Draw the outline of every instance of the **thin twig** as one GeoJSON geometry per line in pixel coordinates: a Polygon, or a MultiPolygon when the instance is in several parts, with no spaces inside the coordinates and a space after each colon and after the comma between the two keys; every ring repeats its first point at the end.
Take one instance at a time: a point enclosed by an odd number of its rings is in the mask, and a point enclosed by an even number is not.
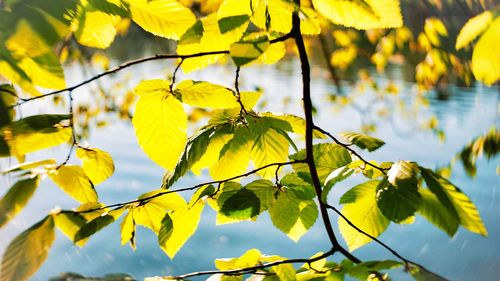
{"type": "MultiPolygon", "coordinates": [[[[343,220],[357,231],[364,235],[368,237],[384,248],[386,249],[392,254],[404,262],[405,266],[405,267],[408,271],[410,269],[412,265],[417,266],[425,270],[430,271],[423,266],[404,257],[395,250],[377,238],[368,233],[357,226],[349,220],[346,216],[342,214],[342,212],[335,207],[331,205],[327,204],[325,204],[327,208],[331,209],[332,210],[340,216],[343,220]]],[[[447,280],[445,278],[441,277],[443,280],[447,280]]]]}
{"type": "Polygon", "coordinates": [[[340,141],[335,137],[331,134],[325,130],[317,126],[314,126],[314,130],[315,129],[326,135],[332,139],[335,143],[345,148],[350,152],[356,156],[367,165],[368,165],[378,170],[384,174],[385,175],[386,175],[388,170],[390,170],[390,168],[383,168],[376,165],[366,160],[356,151],[350,147],[353,144],[347,144],[340,141]]]}
{"type": "Polygon", "coordinates": [[[240,66],[237,66],[235,73],[235,80],[234,85],[236,93],[236,99],[240,106],[240,114],[243,118],[243,113],[246,114],[248,114],[247,110],[245,109],[244,105],[241,100],[241,97],[239,87],[240,68],[240,66]]]}
{"type": "Polygon", "coordinates": [[[239,269],[225,270],[214,270],[194,272],[186,274],[175,276],[171,276],[165,278],[181,280],[192,277],[207,275],[221,274],[226,275],[240,275],[252,273],[255,273],[256,271],[283,264],[302,263],[311,263],[323,259],[332,255],[338,250],[333,248],[323,254],[313,258],[305,259],[306,258],[298,259],[290,259],[271,262],[249,267],[239,269]]]}
{"type": "Polygon", "coordinates": [[[74,107],[73,93],[71,90],[68,94],[69,108],[70,122],[69,126],[71,130],[71,135],[72,141],[67,155],[64,161],[58,165],[55,169],[57,170],[68,163],[72,155],[74,149],[78,144],[75,131],[74,120],[74,112],[73,105],[74,107]]]}
{"type": "Polygon", "coordinates": [[[67,211],[63,210],[62,213],[87,213],[101,210],[105,210],[111,208],[118,208],[123,207],[129,205],[139,204],[141,205],[155,198],[163,196],[167,194],[180,192],[187,191],[195,190],[206,185],[215,184],[220,184],[237,179],[249,176],[258,172],[264,169],[274,166],[278,166],[289,165],[299,163],[304,163],[304,161],[293,161],[277,163],[272,163],[250,171],[246,173],[235,176],[222,180],[211,181],[203,183],[198,184],[190,187],[173,190],[166,190],[162,192],[157,193],[151,196],[125,202],[113,204],[91,209],[87,210],[79,211],[67,211]]]}
{"type": "MultiPolygon", "coordinates": [[[[173,54],[156,55],[142,58],[130,61],[111,69],[94,76],[75,85],[67,88],[58,90],[30,98],[24,99],[9,108],[18,106],[26,102],[43,98],[50,96],[59,94],[65,92],[72,91],[85,85],[90,83],[103,77],[120,71],[126,68],[149,61],[169,59],[186,59],[199,57],[213,55],[218,55],[229,54],[229,50],[223,50],[219,51],[203,52],[198,53],[185,55],[173,54]]],[[[272,40],[270,40],[270,44],[284,41],[291,38],[291,34],[288,34],[272,40]]]]}
{"type": "Polygon", "coordinates": [[[172,80],[170,86],[169,86],[171,94],[172,92],[173,94],[173,87],[175,83],[176,79],[176,75],[178,71],[182,65],[183,61],[184,63],[184,58],[181,58],[180,62],[179,62],[174,71],[172,76],[172,80]]]}

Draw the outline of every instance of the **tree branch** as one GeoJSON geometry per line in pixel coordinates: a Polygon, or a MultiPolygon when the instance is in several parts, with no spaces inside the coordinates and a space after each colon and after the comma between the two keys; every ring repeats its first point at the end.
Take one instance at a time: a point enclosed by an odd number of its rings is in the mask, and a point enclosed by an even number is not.
{"type": "MultiPolygon", "coordinates": [[[[321,199],[322,190],[314,159],[313,150],[313,135],[314,125],[312,113],[313,104],[312,106],[310,84],[311,82],[309,61],[300,28],[300,19],[298,13],[294,11],[292,21],[292,33],[296,43],[301,63],[303,90],[303,102],[306,125],[305,139],[306,145],[306,162],[308,165],[316,195],[318,199],[320,212],[329,238],[332,244],[333,248],[337,250],[353,262],[360,263],[361,261],[341,246],[337,240],[331,223],[327,209],[324,203],[321,199]]],[[[295,2],[300,8],[300,0],[295,0],[295,2]]]]}
{"type": "Polygon", "coordinates": [[[238,269],[228,270],[218,270],[202,271],[190,273],[182,275],[164,277],[167,278],[180,280],[184,280],[186,278],[198,276],[218,274],[229,275],[241,275],[245,274],[254,273],[258,270],[265,269],[269,267],[275,266],[283,264],[302,263],[311,263],[323,259],[332,255],[338,250],[333,248],[325,253],[316,257],[307,259],[290,259],[271,262],[255,266],[238,269]]]}
{"type": "MultiPolygon", "coordinates": [[[[172,54],[156,55],[142,58],[130,61],[111,69],[94,76],[75,85],[67,88],[58,90],[30,98],[20,99],[21,100],[10,108],[15,107],[27,102],[59,94],[65,92],[72,91],[83,86],[101,78],[108,75],[113,74],[129,67],[149,61],[169,59],[179,59],[184,60],[186,59],[212,55],[229,54],[229,50],[222,50],[220,51],[203,52],[192,54],[184,55],[172,54]]],[[[291,33],[287,34],[272,40],[270,40],[270,44],[284,41],[292,37],[291,33]]]]}
{"type": "Polygon", "coordinates": [[[286,165],[290,165],[298,163],[304,163],[304,161],[296,160],[298,161],[293,161],[268,164],[258,168],[250,171],[246,173],[231,177],[223,180],[213,181],[198,184],[190,187],[173,190],[165,190],[164,192],[160,192],[151,196],[120,203],[113,204],[91,209],[82,211],[67,211],[63,210],[62,213],[86,213],[113,208],[120,208],[128,205],[139,204],[143,204],[155,198],[163,196],[167,194],[180,192],[187,191],[195,190],[206,185],[215,184],[221,184],[233,180],[249,176],[269,167],[276,166],[280,167],[286,165]]]}

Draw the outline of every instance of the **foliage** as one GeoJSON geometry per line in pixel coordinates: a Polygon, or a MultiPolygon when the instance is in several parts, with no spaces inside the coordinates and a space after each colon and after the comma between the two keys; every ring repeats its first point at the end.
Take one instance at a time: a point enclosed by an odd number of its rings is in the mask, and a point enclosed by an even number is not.
{"type": "MultiPolygon", "coordinates": [[[[17,180],[0,201],[0,225],[5,225],[27,204],[41,180],[48,178],[82,205],[73,210],[55,210],[13,240],[3,256],[1,280],[26,280],[38,269],[47,256],[57,228],[80,248],[93,235],[121,218],[121,242],[135,248],[136,226],[146,227],[157,235],[159,245],[171,259],[196,231],[203,211],[207,205],[217,212],[217,225],[257,219],[262,213],[268,212],[274,226],[296,242],[321,218],[333,247],[308,259],[289,259],[265,255],[255,248],[238,258],[215,260],[217,270],[153,280],[182,279],[205,274],[213,275],[210,280],[242,280],[244,273],[267,280],[343,280],[346,275],[362,280],[388,280],[382,271],[403,266],[417,280],[442,278],[391,250],[400,261],[361,261],[350,252],[372,241],[389,248],[376,238],[392,224],[410,224],[416,215],[421,215],[452,237],[461,226],[472,232],[487,236],[486,229],[475,206],[461,190],[438,173],[410,161],[376,163],[363,159],[357,148],[374,151],[384,145],[384,141],[361,133],[347,132],[340,135],[349,143],[343,143],[328,132],[314,125],[310,89],[311,78],[304,35],[324,36],[333,28],[333,36],[339,48],[332,53],[331,62],[335,68],[348,68],[361,50],[358,42],[365,41],[373,51],[369,57],[381,70],[397,52],[421,52],[426,58],[417,65],[416,78],[424,86],[435,84],[446,75],[448,65],[461,70],[460,75],[467,81],[470,68],[476,79],[490,85],[497,82],[500,76],[499,43],[495,36],[500,28],[498,13],[489,10],[470,20],[460,32],[456,44],[458,51],[478,39],[472,54],[472,62],[463,62],[444,48],[442,40],[450,35],[445,25],[437,18],[428,19],[417,39],[403,24],[399,0],[307,1],[273,0],[178,1],[174,0],[88,0],[54,1],[23,0],[6,2],[0,13],[0,75],[11,83],[0,87],[0,157],[17,157],[19,163],[4,171],[17,180]],[[178,64],[170,79],[142,80],[122,105],[126,112],[136,99],[132,122],[138,142],[148,157],[165,170],[161,188],[141,195],[132,201],[107,205],[99,202],[96,186],[112,176],[115,167],[111,155],[97,148],[83,147],[78,136],[79,112],[73,101],[73,91],[89,83],[133,65],[159,59],[177,59],[178,64]],[[239,73],[249,64],[275,64],[287,53],[285,41],[291,39],[296,43],[303,74],[304,118],[284,113],[258,112],[256,105],[262,93],[258,91],[240,91],[238,84],[239,73]],[[84,47],[107,49],[119,34],[125,34],[133,23],[151,34],[176,41],[177,54],[142,58],[108,70],[74,86],[67,87],[61,63],[84,47]],[[228,55],[236,68],[235,86],[231,88],[206,81],[175,81],[177,71],[192,72],[224,60],[228,55]],[[64,93],[68,94],[69,114],[34,115],[22,118],[16,111],[23,103],[64,93]],[[70,142],[67,158],[60,162],[50,159],[24,160],[34,152],[70,142]],[[341,212],[328,202],[328,194],[335,191],[335,185],[349,177],[362,181],[341,196],[341,212]],[[176,181],[190,172],[198,174],[207,168],[212,181],[181,189],[175,188],[176,181]],[[343,248],[336,237],[329,218],[328,208],[342,214],[338,227],[350,251],[343,248]],[[203,112],[207,117],[192,123],[190,112],[203,112]],[[347,258],[336,264],[325,259],[337,253],[347,258]],[[83,164],[67,164],[74,151],[83,164]],[[178,193],[195,191],[188,201],[178,193]],[[292,263],[305,264],[297,270],[292,263]],[[252,175],[257,177],[251,181],[245,178],[252,175]],[[348,26],[367,31],[354,31],[348,26]]],[[[498,136],[498,132],[476,140],[461,156],[469,172],[481,147],[489,155],[497,151],[498,136]]]]}

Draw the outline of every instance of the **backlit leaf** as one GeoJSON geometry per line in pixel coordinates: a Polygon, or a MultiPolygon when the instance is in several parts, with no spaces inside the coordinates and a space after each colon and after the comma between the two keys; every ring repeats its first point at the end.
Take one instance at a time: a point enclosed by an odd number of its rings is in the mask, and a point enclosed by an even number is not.
{"type": "MultiPolygon", "coordinates": [[[[376,189],[379,183],[377,180],[372,180],[356,186],[347,192],[341,199],[341,204],[346,203],[342,209],[342,214],[348,218],[353,224],[374,237],[377,237],[386,230],[390,222],[378,209],[376,199],[376,189]]],[[[352,251],[373,240],[352,227],[343,219],[339,219],[338,225],[341,233],[348,246],[349,250],[352,251]]]]}
{"type": "MultiPolygon", "coordinates": [[[[88,221],[81,215],[77,213],[71,212],[61,212],[55,216],[54,220],[56,225],[60,231],[72,241],[75,241],[75,235],[88,221]]],[[[82,239],[75,243],[77,246],[82,247],[87,241],[87,239],[82,239]]]]}
{"type": "Polygon", "coordinates": [[[124,210],[125,209],[117,209],[109,212],[94,219],[90,221],[84,225],[75,233],[74,238],[74,242],[78,242],[89,237],[115,221],[120,217],[124,210]]]}
{"type": "Polygon", "coordinates": [[[436,226],[445,231],[449,236],[453,236],[456,232],[458,228],[459,224],[459,220],[457,214],[454,212],[450,212],[438,199],[432,192],[427,189],[419,189],[422,198],[420,206],[417,213],[419,213],[436,226]]]}
{"type": "Polygon", "coordinates": [[[497,17],[490,25],[488,29],[484,32],[475,46],[473,51],[472,62],[472,70],[476,79],[488,85],[492,85],[500,79],[500,54],[500,42],[498,39],[498,33],[500,29],[500,17],[497,17]]]}
{"type": "Polygon", "coordinates": [[[40,166],[53,166],[57,162],[53,159],[45,159],[47,160],[43,160],[28,162],[24,162],[14,166],[10,167],[2,172],[2,174],[21,171],[27,171],[36,168],[40,166]]]}
{"type": "Polygon", "coordinates": [[[372,137],[364,134],[352,132],[347,132],[345,133],[341,133],[341,136],[350,142],[363,149],[365,149],[371,152],[372,151],[376,150],[385,144],[385,142],[377,138],[372,137]]]}
{"type": "Polygon", "coordinates": [[[312,0],[315,10],[334,23],[348,27],[353,27],[359,29],[392,28],[396,28],[402,26],[403,22],[399,2],[398,0],[371,0],[355,1],[333,0],[312,0]]]}
{"type": "Polygon", "coordinates": [[[347,273],[351,276],[355,277],[359,280],[373,280],[369,276],[376,272],[381,272],[382,270],[386,270],[401,267],[403,264],[400,262],[389,260],[382,260],[378,261],[368,261],[357,264],[347,270],[347,273]]]}
{"type": "Polygon", "coordinates": [[[250,35],[237,42],[232,44],[230,48],[230,54],[235,64],[239,66],[244,65],[256,59],[262,55],[266,51],[270,44],[267,36],[262,36],[250,35]]]}
{"type": "Polygon", "coordinates": [[[258,249],[250,249],[238,258],[230,258],[218,259],[214,260],[215,266],[218,270],[232,270],[245,268],[254,266],[258,264],[262,254],[258,249]]]}
{"type": "Polygon", "coordinates": [[[92,182],[95,185],[99,184],[104,181],[111,176],[114,172],[114,165],[113,160],[109,153],[95,148],[78,148],[76,152],[77,157],[83,161],[83,169],[85,173],[89,178],[92,182]]]}
{"type": "Polygon", "coordinates": [[[208,82],[202,81],[184,80],[176,86],[175,92],[181,95],[182,101],[183,103],[195,106],[207,108],[217,108],[221,109],[226,108],[233,108],[240,107],[232,90],[231,90],[226,87],[208,82]]]}
{"type": "Polygon", "coordinates": [[[269,209],[269,213],[274,226],[275,226],[293,240],[297,242],[314,224],[318,215],[318,210],[316,204],[313,200],[300,200],[288,193],[284,192],[280,192],[273,206],[269,209]]]}
{"type": "Polygon", "coordinates": [[[165,218],[169,217],[171,223],[164,223],[165,219],[163,220],[158,237],[158,241],[161,247],[167,254],[172,259],[189,238],[193,235],[197,228],[200,220],[204,205],[203,203],[197,203],[190,207],[186,206],[183,208],[177,210],[171,214],[167,214],[165,218]],[[161,235],[166,232],[170,235],[161,235]]]}
{"type": "Polygon", "coordinates": [[[418,210],[421,203],[421,197],[416,186],[410,187],[412,186],[401,185],[397,186],[393,185],[386,179],[382,180],[377,188],[376,198],[378,207],[384,216],[394,222],[401,223],[413,215],[418,210]]]}
{"type": "Polygon", "coordinates": [[[98,198],[97,194],[92,183],[83,170],[80,166],[72,165],[66,165],[53,170],[49,171],[49,176],[54,182],[58,186],[69,195],[76,200],[83,203],[88,202],[96,202],[98,198]]]}
{"type": "Polygon", "coordinates": [[[39,183],[39,178],[37,177],[20,180],[13,185],[4,196],[0,201],[0,227],[1,227],[14,217],[21,211],[28,202],[34,193],[39,183]]]}
{"type": "Polygon", "coordinates": [[[487,236],[487,231],[476,207],[464,193],[457,187],[444,178],[430,170],[420,167],[421,173],[425,181],[427,186],[430,190],[448,210],[448,212],[457,214],[459,219],[460,225],[472,232],[487,236]]]}
{"type": "Polygon", "coordinates": [[[125,216],[122,221],[120,230],[121,236],[121,244],[123,245],[129,242],[130,242],[132,248],[135,249],[135,232],[136,228],[135,221],[133,217],[133,212],[129,211],[125,216]]]}
{"type": "Polygon", "coordinates": [[[46,259],[55,237],[54,226],[54,221],[52,216],[48,216],[20,234],[9,244],[2,259],[1,280],[10,281],[28,280],[38,269],[46,259]]]}
{"type": "Polygon", "coordinates": [[[184,149],[187,139],[186,131],[187,127],[187,116],[180,102],[174,96],[169,93],[162,80],[150,80],[141,82],[135,91],[140,97],[137,103],[133,119],[133,123],[139,144],[148,156],[157,164],[168,170],[173,170],[184,149]]]}
{"type": "Polygon", "coordinates": [[[233,138],[222,147],[219,158],[214,165],[210,167],[210,174],[214,180],[221,180],[233,177],[241,174],[245,172],[249,164],[252,144],[252,140],[250,138],[250,133],[246,127],[241,127],[236,130],[233,138]]]}
{"type": "Polygon", "coordinates": [[[146,0],[128,0],[133,21],[143,28],[145,30],[155,35],[171,39],[178,40],[196,21],[196,17],[190,10],[174,0],[154,0],[150,1],[146,0]]]}
{"type": "MultiPolygon", "coordinates": [[[[330,173],[338,168],[346,165],[351,162],[351,157],[348,151],[342,146],[330,143],[320,144],[314,145],[313,152],[315,162],[319,177],[322,183],[330,173]]],[[[304,163],[301,163],[293,165],[295,172],[304,172],[308,173],[309,169],[308,165],[304,163]]],[[[305,160],[306,156],[306,150],[302,150],[295,154],[290,155],[290,159],[297,160],[305,160]]]]}
{"type": "Polygon", "coordinates": [[[482,33],[483,33],[491,22],[493,18],[493,13],[490,11],[486,11],[482,13],[469,19],[462,28],[458,34],[456,43],[455,48],[459,50],[470,44],[473,41],[482,33]]]}
{"type": "Polygon", "coordinates": [[[75,36],[80,44],[90,47],[105,49],[109,47],[114,40],[117,33],[115,26],[120,22],[121,18],[120,16],[112,15],[95,9],[91,4],[88,4],[80,10],[76,18],[75,26],[77,27],[75,31],[75,36]]]}
{"type": "MultiPolygon", "coordinates": [[[[255,167],[262,167],[266,165],[274,163],[278,163],[287,161],[288,157],[288,152],[289,144],[287,139],[280,134],[274,129],[270,128],[263,133],[254,134],[254,138],[253,145],[250,156],[254,163],[255,167]]],[[[259,175],[265,178],[272,178],[275,173],[276,167],[269,167],[269,168],[259,171],[259,175]]]]}

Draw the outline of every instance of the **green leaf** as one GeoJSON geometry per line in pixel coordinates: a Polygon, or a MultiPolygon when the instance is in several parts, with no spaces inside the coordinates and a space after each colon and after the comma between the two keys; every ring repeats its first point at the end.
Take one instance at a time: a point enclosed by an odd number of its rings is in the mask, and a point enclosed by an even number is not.
{"type": "Polygon", "coordinates": [[[158,241],[160,246],[167,254],[172,259],[185,243],[195,232],[198,226],[200,220],[204,205],[203,203],[197,203],[190,207],[186,206],[183,208],[177,210],[171,214],[167,213],[161,223],[162,224],[158,235],[158,241]]]}
{"type": "Polygon", "coordinates": [[[398,0],[380,0],[376,1],[372,0],[356,1],[330,0],[312,0],[315,10],[334,23],[348,27],[353,27],[359,29],[393,28],[401,27],[403,23],[403,20],[398,0]]]}
{"type": "Polygon", "coordinates": [[[175,93],[181,96],[183,103],[195,106],[207,108],[217,108],[221,109],[230,108],[239,108],[240,106],[233,91],[223,86],[203,81],[184,80],[176,86],[175,93]]]}
{"type": "MultiPolygon", "coordinates": [[[[342,214],[348,218],[353,224],[374,237],[377,237],[386,230],[390,222],[380,211],[377,206],[376,198],[376,189],[379,184],[378,180],[372,180],[356,186],[344,194],[340,201],[341,204],[348,203],[343,206],[342,214]]],[[[343,219],[339,219],[339,228],[342,235],[347,244],[350,251],[352,251],[373,240],[352,227],[343,219]]]]}
{"type": "Polygon", "coordinates": [[[484,32],[493,19],[493,13],[490,11],[485,11],[480,14],[469,19],[462,28],[459,33],[457,37],[455,48],[459,50],[463,48],[468,45],[477,38],[480,34],[484,32]]]}
{"type": "Polygon", "coordinates": [[[252,182],[244,186],[246,187],[244,188],[254,193],[258,198],[260,202],[260,208],[259,213],[261,213],[268,209],[274,204],[275,196],[277,189],[275,185],[271,181],[264,179],[260,179],[252,182]]]}
{"type": "Polygon", "coordinates": [[[387,178],[388,182],[394,186],[399,187],[412,188],[416,189],[418,185],[417,175],[418,169],[417,165],[415,163],[404,161],[399,161],[394,163],[391,167],[387,173],[387,178]]]}
{"type": "Polygon", "coordinates": [[[421,203],[421,197],[416,186],[415,187],[401,186],[395,186],[390,183],[387,178],[380,182],[377,188],[376,198],[378,207],[384,216],[393,222],[400,223],[413,216],[418,209],[421,203]]]}
{"type": "Polygon", "coordinates": [[[16,113],[14,108],[10,108],[15,105],[18,99],[17,96],[18,95],[14,87],[10,85],[6,84],[0,84],[0,128],[12,122],[14,118],[16,113]]]}
{"type": "Polygon", "coordinates": [[[288,193],[284,192],[280,192],[273,206],[269,208],[269,213],[274,226],[286,234],[288,237],[296,242],[314,225],[318,215],[318,210],[316,204],[313,200],[300,200],[288,193]]]}
{"type": "Polygon", "coordinates": [[[173,95],[169,93],[169,85],[163,80],[147,80],[140,83],[135,89],[135,93],[140,96],[136,106],[134,116],[132,121],[139,144],[145,152],[155,163],[168,170],[173,170],[184,149],[187,139],[186,131],[187,129],[187,116],[181,103],[173,95]]]}
{"type": "Polygon", "coordinates": [[[145,30],[155,35],[170,39],[178,40],[196,21],[196,16],[187,8],[175,0],[155,0],[151,1],[147,0],[128,0],[133,21],[145,30]]]}
{"type": "Polygon", "coordinates": [[[401,267],[403,263],[391,260],[382,260],[380,261],[368,261],[360,263],[355,265],[351,268],[347,270],[347,274],[356,278],[360,280],[373,280],[368,277],[375,272],[379,272],[383,270],[386,270],[401,267]]]}
{"type": "Polygon", "coordinates": [[[376,150],[385,144],[385,142],[377,138],[372,137],[364,134],[352,132],[347,132],[339,134],[341,135],[341,136],[353,144],[357,146],[362,149],[365,149],[371,152],[376,150]]]}
{"type": "MultiPolygon", "coordinates": [[[[313,149],[313,153],[318,175],[321,181],[324,182],[328,175],[333,171],[340,167],[344,166],[348,164],[352,161],[349,152],[343,147],[339,145],[330,143],[324,143],[320,144],[314,145],[313,149]]],[[[309,169],[308,165],[303,163],[295,164],[294,163],[293,167],[296,172],[304,172],[308,173],[309,169]]],[[[305,149],[295,154],[289,156],[290,159],[297,160],[305,160],[306,156],[306,152],[305,149]]]]}
{"type": "MultiPolygon", "coordinates": [[[[54,219],[55,224],[64,235],[68,237],[71,241],[75,241],[75,235],[88,221],[81,215],[77,213],[73,212],[61,212],[56,215],[54,219]]],[[[87,241],[87,239],[82,239],[74,243],[81,248],[87,241]]]]}
{"type": "Polygon", "coordinates": [[[48,216],[43,219],[16,237],[8,246],[2,258],[1,280],[10,281],[28,280],[38,269],[46,259],[55,237],[54,226],[54,221],[52,216],[48,216]]]}
{"type": "Polygon", "coordinates": [[[243,25],[249,21],[249,16],[247,15],[239,15],[235,16],[231,16],[222,18],[218,20],[218,25],[221,33],[225,33],[233,30],[243,25]]]}
{"type": "Polygon", "coordinates": [[[26,205],[31,198],[39,184],[39,178],[37,177],[20,180],[13,185],[0,201],[0,228],[4,225],[10,220],[16,216],[26,205]]]}
{"type": "Polygon", "coordinates": [[[89,5],[90,5],[95,9],[110,15],[114,15],[122,17],[130,17],[130,11],[128,5],[125,1],[119,0],[88,0],[89,5]]]}
{"type": "Polygon", "coordinates": [[[223,215],[229,218],[240,220],[252,219],[260,214],[261,204],[259,198],[251,191],[245,188],[240,188],[242,189],[236,191],[229,194],[223,190],[220,196],[217,201],[220,207],[219,212],[223,215]]]}
{"type": "Polygon", "coordinates": [[[456,212],[450,212],[438,199],[432,192],[427,189],[419,189],[422,198],[420,206],[417,213],[419,213],[436,226],[443,230],[451,237],[455,234],[458,228],[459,224],[459,220],[456,212]]]}
{"type": "Polygon", "coordinates": [[[431,170],[419,167],[427,186],[430,190],[446,208],[451,214],[457,214],[460,224],[460,225],[472,232],[487,236],[487,231],[476,207],[470,200],[459,188],[455,186],[446,179],[435,173],[431,170]]]}
{"type": "Polygon", "coordinates": [[[327,202],[328,195],[332,189],[335,185],[335,184],[344,180],[351,176],[354,172],[354,170],[346,166],[345,166],[338,168],[328,175],[328,176],[325,180],[324,188],[323,189],[322,196],[321,200],[324,202],[327,202]]]}
{"type": "Polygon", "coordinates": [[[270,44],[267,36],[255,35],[250,35],[237,42],[232,44],[230,48],[230,54],[234,62],[237,66],[241,66],[246,64],[256,59],[262,55],[266,51],[270,44]]]}
{"type": "Polygon", "coordinates": [[[315,198],[316,194],[314,188],[310,182],[305,180],[298,174],[294,173],[290,173],[281,178],[280,183],[282,186],[286,187],[287,192],[291,192],[294,196],[301,200],[309,200],[315,198]]]}
{"type": "Polygon", "coordinates": [[[91,236],[118,219],[124,211],[124,209],[117,209],[113,210],[106,214],[98,217],[90,221],[84,225],[75,233],[74,238],[75,243],[87,238],[91,236]]]}
{"type": "Polygon", "coordinates": [[[60,167],[57,169],[53,169],[49,171],[49,176],[54,182],[58,186],[69,195],[76,200],[82,203],[89,202],[94,202],[98,201],[98,196],[91,181],[84,172],[82,168],[78,166],[74,165],[66,165],[60,167]]]}
{"type": "Polygon", "coordinates": [[[413,278],[417,281],[445,281],[448,280],[432,272],[428,271],[428,270],[417,265],[411,264],[410,263],[409,270],[409,271],[413,278]]]}
{"type": "Polygon", "coordinates": [[[77,157],[81,159],[83,163],[83,169],[85,173],[89,178],[92,182],[95,185],[99,184],[109,178],[113,174],[115,169],[113,160],[110,154],[106,152],[99,149],[93,148],[83,148],[79,147],[76,152],[77,157]]]}
{"type": "MultiPolygon", "coordinates": [[[[288,160],[289,143],[287,139],[275,130],[271,128],[263,132],[255,132],[251,126],[250,128],[254,138],[250,156],[253,162],[256,167],[262,167],[274,163],[284,162],[288,160]]],[[[269,168],[259,171],[258,174],[265,178],[273,178],[277,167],[269,167],[269,168]]]]}

